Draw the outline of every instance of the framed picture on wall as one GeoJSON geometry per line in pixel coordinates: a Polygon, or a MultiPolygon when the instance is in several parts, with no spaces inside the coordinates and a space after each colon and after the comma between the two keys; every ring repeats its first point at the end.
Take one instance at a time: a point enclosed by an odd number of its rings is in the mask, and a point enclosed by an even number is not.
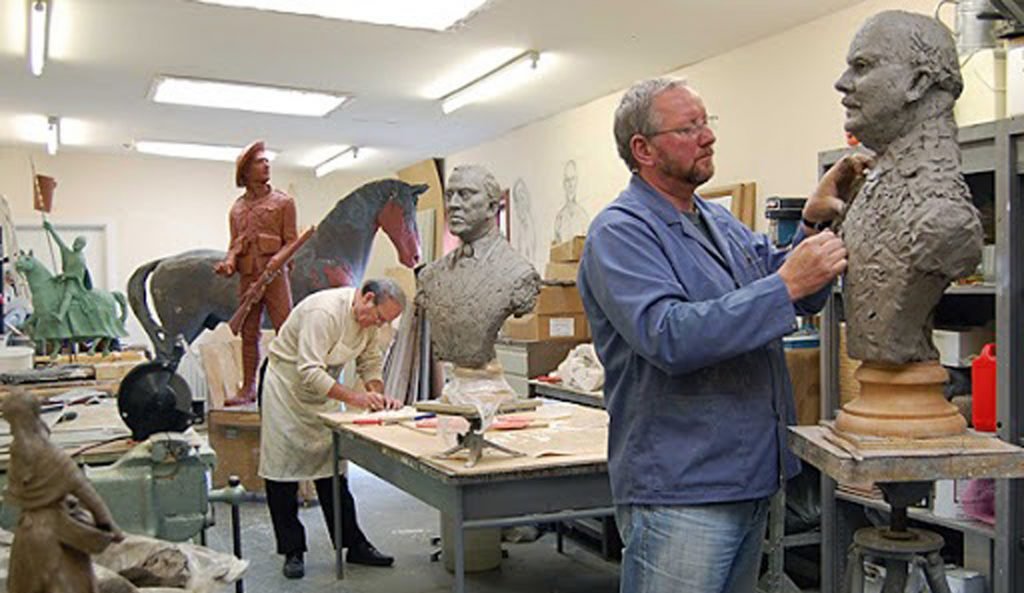
{"type": "Polygon", "coordinates": [[[751,229],[755,231],[757,197],[756,182],[746,182],[715,187],[698,191],[699,196],[708,201],[717,203],[729,210],[739,220],[751,229]]]}

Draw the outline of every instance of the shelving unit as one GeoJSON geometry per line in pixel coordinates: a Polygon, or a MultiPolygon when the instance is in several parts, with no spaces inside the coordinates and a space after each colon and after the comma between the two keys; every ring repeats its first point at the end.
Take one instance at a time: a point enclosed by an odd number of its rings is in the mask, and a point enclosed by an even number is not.
{"type": "MultiPolygon", "coordinates": [[[[1024,116],[960,128],[959,133],[964,173],[977,201],[991,194],[991,211],[982,207],[983,219],[995,231],[996,285],[951,287],[940,304],[939,314],[967,318],[973,325],[990,316],[996,320],[998,436],[1006,442],[1024,445],[1024,364],[1010,364],[1024,359],[1024,143],[1024,116]]],[[[998,480],[996,496],[996,528],[975,522],[943,518],[926,512],[912,511],[913,519],[957,531],[964,536],[965,563],[970,568],[987,573],[991,593],[1019,593],[1024,587],[1024,480],[998,480]]],[[[851,524],[842,507],[853,505],[885,508],[885,503],[836,491],[835,482],[822,474],[822,592],[839,592],[846,550],[852,536],[851,524]]],[[[823,312],[821,339],[822,419],[834,419],[839,406],[839,323],[842,317],[841,295],[833,292],[823,312]]],[[[818,169],[819,175],[849,150],[819,152],[818,169]]]]}

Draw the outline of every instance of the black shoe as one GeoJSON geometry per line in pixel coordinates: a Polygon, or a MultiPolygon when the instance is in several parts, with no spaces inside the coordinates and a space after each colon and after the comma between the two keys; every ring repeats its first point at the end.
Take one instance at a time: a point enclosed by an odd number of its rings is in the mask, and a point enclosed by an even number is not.
{"type": "Polygon", "coordinates": [[[373,545],[368,542],[365,542],[349,547],[346,557],[348,563],[380,567],[388,567],[393,565],[394,558],[378,551],[373,545]]]}
{"type": "Polygon", "coordinates": [[[301,552],[295,553],[287,554],[282,571],[284,576],[289,579],[299,579],[304,577],[304,567],[303,554],[301,552]]]}

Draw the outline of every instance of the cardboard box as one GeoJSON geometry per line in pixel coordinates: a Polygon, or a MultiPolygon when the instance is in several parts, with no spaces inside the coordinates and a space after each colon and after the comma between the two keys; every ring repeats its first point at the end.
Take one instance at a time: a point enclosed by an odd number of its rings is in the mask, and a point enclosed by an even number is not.
{"type": "Polygon", "coordinates": [[[581,258],[585,240],[585,236],[577,236],[567,241],[560,243],[552,244],[550,251],[549,260],[553,262],[578,262],[581,258]]]}
{"type": "Polygon", "coordinates": [[[576,283],[579,262],[553,262],[548,263],[545,269],[544,280],[562,282],[569,282],[576,283]]]}
{"type": "Polygon", "coordinates": [[[583,304],[577,288],[573,285],[542,285],[533,313],[545,315],[571,313],[569,314],[583,313],[583,304]]]}
{"type": "Polygon", "coordinates": [[[589,328],[585,315],[581,313],[570,315],[541,315],[532,313],[519,318],[511,318],[506,320],[502,328],[502,334],[505,338],[517,340],[532,341],[555,339],[571,339],[584,340],[590,337],[589,328]]]}
{"type": "Polygon", "coordinates": [[[213,474],[213,483],[215,487],[222,487],[227,485],[228,478],[232,475],[237,475],[248,492],[264,492],[264,480],[258,476],[260,441],[260,414],[256,411],[238,411],[212,410],[209,414],[208,420],[209,430],[208,435],[210,446],[217,452],[217,460],[213,474]]]}

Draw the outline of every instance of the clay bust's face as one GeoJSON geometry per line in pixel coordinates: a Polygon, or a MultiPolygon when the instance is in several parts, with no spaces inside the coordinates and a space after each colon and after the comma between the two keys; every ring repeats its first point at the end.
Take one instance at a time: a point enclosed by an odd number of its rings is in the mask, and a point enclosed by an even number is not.
{"type": "Polygon", "coordinates": [[[484,235],[489,227],[495,224],[498,203],[486,194],[482,175],[474,170],[453,172],[449,179],[445,194],[445,206],[449,229],[455,235],[466,241],[484,235]]]}
{"type": "Polygon", "coordinates": [[[916,73],[906,57],[901,38],[907,34],[891,23],[876,19],[867,23],[857,34],[851,44],[847,58],[848,67],[835,84],[835,88],[843,94],[842,104],[846,109],[845,129],[870,148],[881,151],[905,131],[914,115],[913,110],[907,108],[910,102],[909,94],[916,73]]]}
{"type": "Polygon", "coordinates": [[[269,182],[270,178],[270,161],[264,151],[257,151],[251,159],[247,163],[244,177],[247,184],[264,184],[269,182]]]}

